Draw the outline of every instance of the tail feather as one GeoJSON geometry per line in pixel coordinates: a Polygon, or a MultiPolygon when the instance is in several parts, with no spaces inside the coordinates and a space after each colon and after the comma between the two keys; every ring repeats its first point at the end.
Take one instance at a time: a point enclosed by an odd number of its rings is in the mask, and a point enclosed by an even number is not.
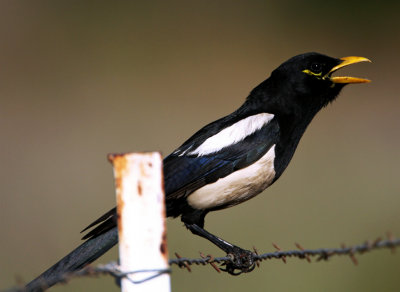
{"type": "Polygon", "coordinates": [[[97,226],[89,232],[84,236],[83,235],[82,240],[91,239],[99,236],[103,234],[109,230],[117,226],[116,220],[116,216],[114,216],[109,218],[97,226]]]}
{"type": "MultiPolygon", "coordinates": [[[[116,207],[115,207],[109,211],[93,222],[81,231],[81,233],[82,233],[94,226],[103,222],[106,221],[111,218],[115,218],[116,216],[116,207]]],[[[86,239],[87,237],[87,235],[86,235],[81,239],[86,239]]]]}
{"type": "Polygon", "coordinates": [[[118,231],[116,227],[114,227],[103,233],[86,241],[38,277],[26,285],[24,291],[35,292],[39,292],[43,291],[57,283],[63,280],[63,275],[67,273],[73,272],[78,270],[89,264],[101,256],[116,244],[118,243],[118,231]]]}

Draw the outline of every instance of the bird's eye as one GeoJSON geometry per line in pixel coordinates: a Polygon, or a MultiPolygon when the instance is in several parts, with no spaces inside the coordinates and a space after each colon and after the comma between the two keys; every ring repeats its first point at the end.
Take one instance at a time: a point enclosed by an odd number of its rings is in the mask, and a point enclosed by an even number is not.
{"type": "Polygon", "coordinates": [[[313,73],[321,73],[322,71],[322,65],[319,63],[312,63],[311,66],[311,68],[310,68],[313,73]]]}

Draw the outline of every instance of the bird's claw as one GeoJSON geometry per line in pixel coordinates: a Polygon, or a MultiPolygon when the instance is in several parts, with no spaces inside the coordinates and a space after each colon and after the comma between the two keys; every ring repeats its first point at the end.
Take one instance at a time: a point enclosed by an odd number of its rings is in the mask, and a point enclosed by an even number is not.
{"type": "Polygon", "coordinates": [[[256,254],[250,251],[242,249],[238,247],[236,247],[229,251],[228,255],[231,259],[231,261],[224,264],[225,267],[220,270],[225,271],[232,275],[236,276],[241,274],[250,272],[254,270],[256,263],[255,259],[254,258],[256,254]]]}

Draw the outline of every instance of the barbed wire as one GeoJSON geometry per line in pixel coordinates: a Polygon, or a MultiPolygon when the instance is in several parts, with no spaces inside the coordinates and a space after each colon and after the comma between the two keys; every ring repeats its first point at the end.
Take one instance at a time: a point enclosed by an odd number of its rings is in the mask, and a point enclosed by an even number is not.
{"type": "MultiPolygon", "coordinates": [[[[304,249],[299,243],[295,243],[297,250],[282,251],[278,245],[273,243],[273,246],[277,251],[259,254],[255,246],[251,255],[252,259],[252,266],[246,270],[236,273],[220,267],[227,266],[233,263],[235,259],[231,254],[223,257],[214,257],[211,255],[205,255],[200,252],[200,258],[187,258],[175,253],[176,258],[168,260],[170,266],[176,265],[191,272],[191,265],[211,265],[217,272],[226,271],[234,275],[238,275],[244,272],[251,272],[256,266],[259,267],[261,262],[266,260],[279,259],[286,263],[288,258],[292,257],[300,259],[304,259],[311,263],[311,257],[317,257],[316,262],[329,260],[333,256],[345,255],[349,256],[353,263],[357,266],[358,262],[355,256],[357,254],[363,254],[378,249],[391,249],[393,254],[396,247],[400,246],[400,238],[394,238],[389,232],[386,239],[378,238],[374,240],[368,240],[362,244],[350,246],[341,245],[341,247],[337,248],[304,249]]],[[[59,283],[65,283],[73,278],[78,277],[109,275],[115,278],[118,284],[122,278],[128,277],[130,281],[135,284],[139,284],[150,280],[160,276],[166,273],[171,273],[171,269],[156,269],[132,271],[121,271],[119,264],[112,262],[104,265],[92,266],[90,265],[80,270],[60,275],[56,282],[59,283]],[[133,280],[128,276],[136,274],[150,274],[151,275],[139,280],[133,280]]],[[[23,287],[19,287],[3,291],[6,292],[17,292],[28,291],[23,287]]],[[[36,288],[46,289],[46,282],[36,288]]]]}
{"type": "MultiPolygon", "coordinates": [[[[132,271],[121,271],[120,266],[115,262],[109,262],[111,263],[94,266],[89,265],[79,270],[72,272],[68,272],[59,276],[55,281],[55,283],[66,283],[73,278],[84,277],[93,277],[103,275],[109,275],[113,277],[119,286],[121,279],[126,278],[134,284],[139,284],[153,279],[167,273],[171,273],[171,269],[147,269],[132,271]],[[136,275],[138,274],[144,274],[149,275],[139,280],[133,280],[130,276],[136,275]]],[[[23,286],[10,289],[2,292],[21,292],[41,290],[45,290],[50,287],[44,282],[43,282],[34,287],[27,288],[23,286]]]]}
{"type": "MultiPolygon", "coordinates": [[[[311,262],[311,257],[317,257],[316,261],[327,260],[333,256],[348,255],[354,264],[357,266],[358,262],[355,256],[357,254],[363,254],[372,250],[386,248],[391,249],[393,253],[396,247],[400,246],[400,238],[394,238],[389,232],[387,235],[388,239],[383,239],[380,237],[374,240],[368,240],[362,244],[350,246],[348,247],[344,244],[339,248],[304,249],[299,243],[295,243],[297,250],[282,251],[278,245],[273,243],[274,248],[278,251],[260,254],[255,247],[253,247],[254,251],[253,256],[254,265],[259,267],[262,260],[281,259],[285,264],[288,257],[295,257],[301,259],[305,259],[309,262],[311,262]]],[[[190,272],[191,270],[190,265],[205,265],[210,264],[217,272],[221,272],[221,269],[215,264],[227,265],[233,262],[232,256],[228,255],[224,257],[214,257],[211,255],[204,256],[201,252],[200,254],[201,258],[192,259],[183,257],[176,253],[175,254],[177,258],[168,260],[170,265],[177,265],[182,268],[186,268],[190,272]]],[[[250,272],[255,268],[254,267],[247,271],[250,272]]]]}

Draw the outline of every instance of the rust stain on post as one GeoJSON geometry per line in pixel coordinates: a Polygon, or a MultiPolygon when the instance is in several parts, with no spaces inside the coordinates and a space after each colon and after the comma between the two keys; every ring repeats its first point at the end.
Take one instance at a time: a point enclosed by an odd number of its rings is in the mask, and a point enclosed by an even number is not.
{"type": "Polygon", "coordinates": [[[164,258],[169,259],[167,258],[168,254],[167,245],[167,240],[166,231],[164,228],[162,235],[160,247],[160,250],[164,258]]]}
{"type": "MultiPolygon", "coordinates": [[[[162,200],[164,200],[163,205],[162,203],[161,214],[163,219],[164,217],[163,224],[163,230],[160,247],[160,251],[164,259],[168,266],[169,255],[168,251],[167,238],[167,234],[166,215],[165,193],[164,182],[164,174],[162,170],[161,172],[161,176],[160,187],[163,195],[162,200]]],[[[163,168],[163,164],[161,161],[161,171],[163,168]]],[[[150,165],[152,167],[151,162],[150,165]]]]}
{"type": "MultiPolygon", "coordinates": [[[[127,170],[127,161],[126,157],[122,154],[109,154],[107,157],[109,161],[113,164],[115,180],[115,184],[116,192],[120,194],[123,190],[122,179],[125,174],[127,170]]],[[[123,229],[123,225],[121,219],[121,214],[123,211],[124,206],[124,202],[119,195],[118,197],[117,195],[117,223],[119,234],[120,234],[123,229]]]]}
{"type": "Polygon", "coordinates": [[[124,205],[124,201],[122,199],[118,199],[117,202],[117,222],[118,230],[120,237],[122,234],[123,226],[122,222],[123,222],[121,219],[121,215],[123,212],[124,205]]]}

